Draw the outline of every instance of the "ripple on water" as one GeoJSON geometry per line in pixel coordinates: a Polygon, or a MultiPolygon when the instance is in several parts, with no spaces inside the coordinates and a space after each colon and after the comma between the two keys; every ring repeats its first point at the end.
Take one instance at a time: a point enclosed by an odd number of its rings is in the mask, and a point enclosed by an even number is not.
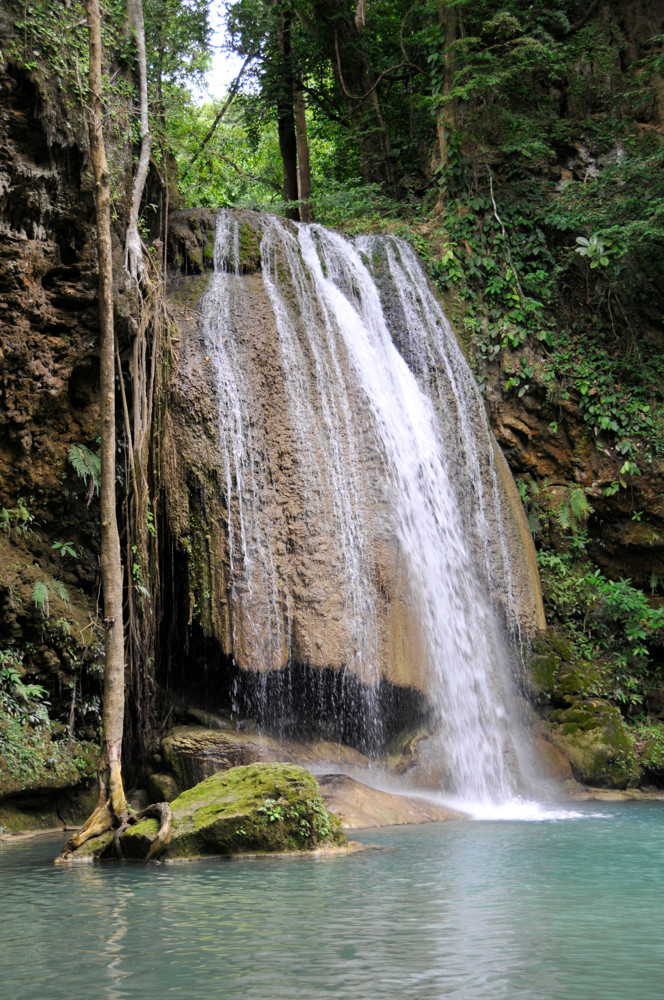
{"type": "Polygon", "coordinates": [[[48,838],[0,846],[0,883],[4,918],[0,926],[0,994],[12,1000],[88,1000],[92,995],[110,1000],[181,996],[196,1000],[320,1000],[403,1000],[502,1000],[661,1000],[664,957],[664,804],[625,803],[604,812],[582,805],[563,816],[556,808],[533,822],[495,816],[493,822],[463,822],[366,832],[360,839],[389,846],[391,850],[331,858],[216,859],[183,865],[53,866],[59,842],[48,838]]]}

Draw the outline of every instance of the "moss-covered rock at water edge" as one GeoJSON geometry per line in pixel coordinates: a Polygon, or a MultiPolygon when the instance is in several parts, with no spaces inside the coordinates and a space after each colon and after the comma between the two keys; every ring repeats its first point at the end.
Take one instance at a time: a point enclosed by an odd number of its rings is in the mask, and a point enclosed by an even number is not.
{"type": "Polygon", "coordinates": [[[592,786],[623,788],[637,784],[640,775],[634,743],[617,708],[599,698],[575,701],[569,708],[556,710],[551,714],[549,739],[569,760],[576,779],[592,786]]]}
{"type": "MultiPolygon", "coordinates": [[[[322,847],[344,845],[345,837],[338,819],[325,808],[317,782],[309,772],[296,765],[255,763],[215,774],[184,792],[170,804],[173,815],[171,840],[161,857],[173,859],[225,854],[306,851],[322,847]]],[[[140,821],[121,837],[122,854],[127,858],[144,859],[158,831],[157,820],[140,821]]]]}

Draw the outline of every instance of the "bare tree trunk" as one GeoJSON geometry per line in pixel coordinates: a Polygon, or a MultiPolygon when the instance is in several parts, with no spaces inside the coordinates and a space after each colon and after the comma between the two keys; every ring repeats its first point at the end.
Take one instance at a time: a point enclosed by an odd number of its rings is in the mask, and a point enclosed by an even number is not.
{"type": "MultiPolygon", "coordinates": [[[[298,202],[297,153],[297,146],[294,109],[293,105],[294,85],[291,62],[291,15],[289,11],[283,11],[280,17],[278,31],[278,46],[281,75],[277,103],[277,119],[279,144],[283,167],[283,197],[286,202],[298,202]]],[[[286,217],[299,221],[300,214],[296,204],[286,209],[286,217]]]]}
{"type": "Polygon", "coordinates": [[[444,31],[445,36],[444,51],[444,70],[442,92],[443,101],[439,106],[436,119],[439,149],[440,165],[445,167],[449,161],[449,135],[456,122],[456,109],[454,105],[449,99],[453,84],[454,70],[454,51],[452,47],[457,38],[456,11],[444,2],[439,6],[439,22],[444,31]]]}
{"type": "Polygon", "coordinates": [[[145,33],[142,0],[127,0],[127,12],[129,23],[135,35],[139,75],[139,103],[141,146],[133,187],[132,200],[125,244],[125,265],[132,278],[141,280],[144,270],[142,243],[138,229],[139,211],[148,172],[152,141],[149,125],[145,33]]]}
{"type": "Polygon", "coordinates": [[[298,163],[298,188],[300,204],[300,217],[303,222],[314,222],[314,214],[311,202],[311,178],[305,107],[302,90],[296,88],[294,94],[294,102],[298,163]]]}
{"type": "Polygon", "coordinates": [[[101,34],[99,0],[85,0],[89,37],[89,116],[88,121],[90,157],[96,188],[96,207],[98,242],[100,327],[101,465],[101,571],[103,591],[105,639],[105,669],[101,751],[99,766],[99,797],[96,809],[83,827],[72,836],[63,849],[61,857],[66,858],[86,840],[112,826],[127,822],[128,809],[121,776],[121,756],[124,714],[124,656],[121,553],[117,520],[115,485],[116,476],[115,453],[115,378],[110,184],[102,128],[101,70],[101,34]]]}

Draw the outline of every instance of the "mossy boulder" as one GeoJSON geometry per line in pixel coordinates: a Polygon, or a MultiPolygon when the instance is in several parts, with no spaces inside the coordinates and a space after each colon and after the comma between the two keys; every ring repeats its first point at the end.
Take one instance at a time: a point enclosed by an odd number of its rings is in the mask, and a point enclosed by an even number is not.
{"type": "MultiPolygon", "coordinates": [[[[170,804],[173,815],[171,840],[161,857],[170,859],[229,854],[306,851],[326,846],[341,846],[346,841],[338,819],[325,808],[317,782],[309,772],[296,765],[255,763],[215,774],[184,792],[170,804]]],[[[147,819],[130,828],[121,838],[122,853],[127,858],[144,859],[158,831],[157,820],[147,819]]]]}
{"type": "Polygon", "coordinates": [[[94,744],[57,739],[50,728],[35,729],[14,719],[0,719],[0,801],[10,796],[31,794],[44,795],[74,787],[91,779],[96,773],[98,749],[94,744]]]}
{"type": "Polygon", "coordinates": [[[659,787],[664,787],[664,727],[652,727],[642,743],[640,749],[640,761],[646,780],[659,787]]]}
{"type": "Polygon", "coordinates": [[[638,783],[639,771],[634,743],[617,708],[600,699],[589,699],[575,701],[569,708],[555,710],[551,713],[549,739],[569,759],[575,779],[587,784],[602,787],[624,788],[638,783]]]}
{"type": "Polygon", "coordinates": [[[571,642],[555,634],[551,633],[537,639],[533,645],[530,674],[530,693],[540,702],[550,701],[555,706],[571,706],[576,700],[588,698],[602,691],[606,672],[604,663],[575,659],[571,642]]]}
{"type": "Polygon", "coordinates": [[[150,776],[148,788],[149,796],[151,802],[172,802],[179,794],[181,789],[176,779],[172,774],[166,773],[155,773],[150,776]]]}

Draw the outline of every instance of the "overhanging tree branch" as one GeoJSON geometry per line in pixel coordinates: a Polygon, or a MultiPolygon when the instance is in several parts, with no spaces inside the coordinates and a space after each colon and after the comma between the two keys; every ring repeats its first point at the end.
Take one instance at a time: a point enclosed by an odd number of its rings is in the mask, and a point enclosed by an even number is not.
{"type": "Polygon", "coordinates": [[[238,74],[231,84],[226,100],[217,114],[211,126],[201,144],[192,157],[183,175],[183,178],[187,176],[194,164],[213,136],[217,128],[238,92],[242,77],[252,60],[256,58],[256,53],[252,53],[246,59],[238,74]]]}
{"type": "Polygon", "coordinates": [[[227,157],[217,152],[215,156],[220,160],[229,166],[241,176],[253,181],[270,187],[274,190],[281,196],[283,191],[279,184],[267,178],[251,174],[238,166],[227,157]]]}

